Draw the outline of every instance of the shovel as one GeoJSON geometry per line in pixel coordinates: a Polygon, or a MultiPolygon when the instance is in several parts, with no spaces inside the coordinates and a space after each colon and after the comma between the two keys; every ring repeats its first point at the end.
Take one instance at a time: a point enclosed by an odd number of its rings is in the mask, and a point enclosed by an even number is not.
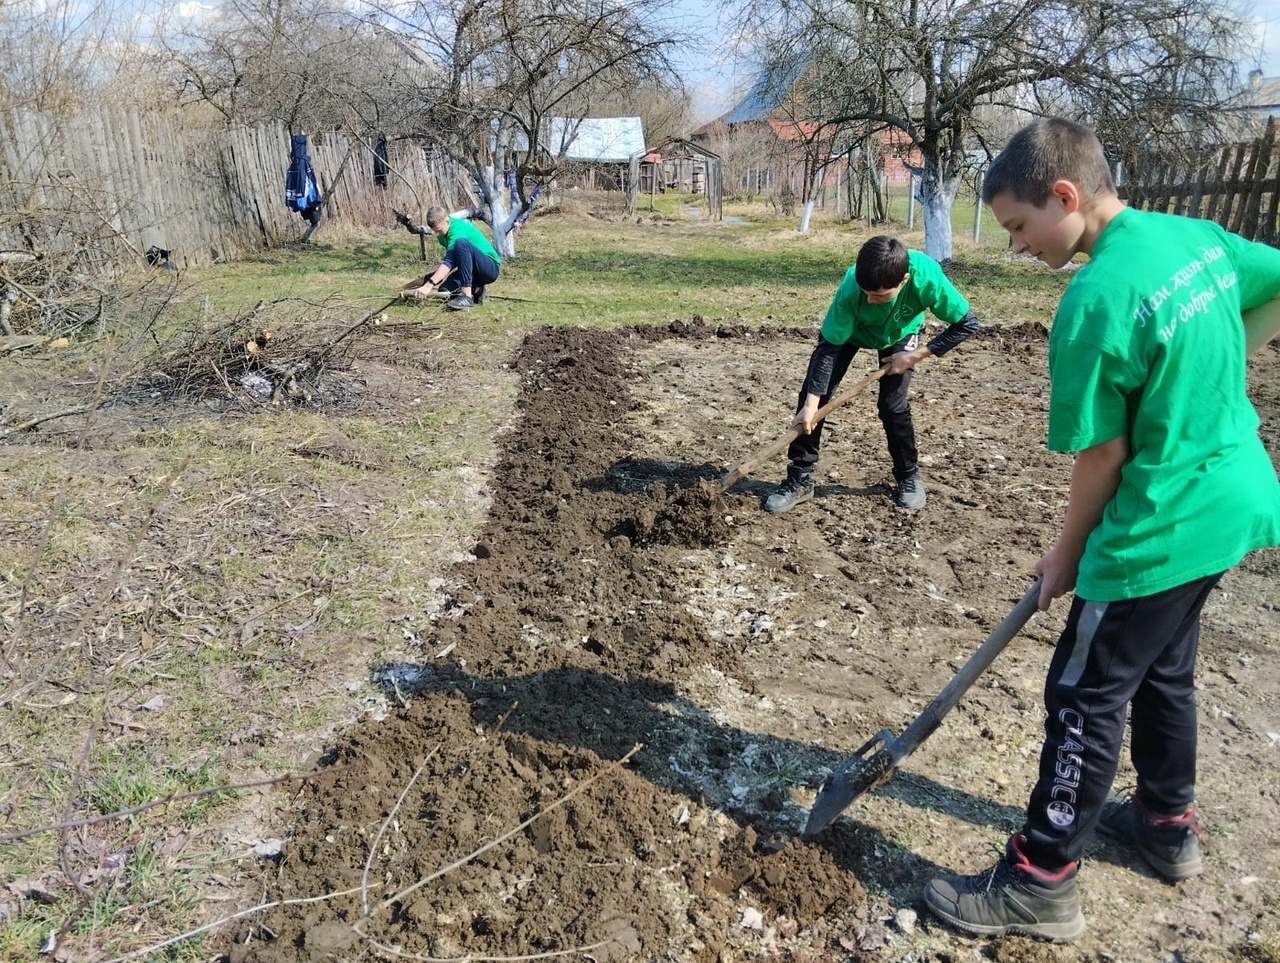
{"type": "Polygon", "coordinates": [[[900,736],[896,737],[887,729],[883,729],[869,740],[852,756],[843,761],[825,781],[813,803],[801,836],[809,840],[825,828],[860,795],[887,782],[899,764],[939,727],[944,717],[1036,611],[1042,582],[1038,579],[943,689],[916,718],[900,736]]]}
{"type": "MultiPolygon", "coordinates": [[[[720,482],[720,493],[725,492],[744,476],[783,450],[802,433],[800,427],[793,427],[779,439],[757,452],[736,468],[725,475],[720,482]]],[[[819,408],[815,415],[815,424],[825,418],[828,414],[858,395],[885,374],[888,369],[887,364],[869,375],[819,408]]]]}

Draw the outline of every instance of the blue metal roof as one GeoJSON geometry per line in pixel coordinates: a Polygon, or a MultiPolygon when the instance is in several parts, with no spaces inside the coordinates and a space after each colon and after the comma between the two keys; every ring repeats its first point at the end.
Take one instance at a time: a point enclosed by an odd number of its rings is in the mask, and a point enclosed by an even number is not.
{"type": "Polygon", "coordinates": [[[722,120],[727,124],[735,124],[767,119],[770,114],[778,108],[807,66],[807,61],[802,61],[783,68],[767,69],[762,71],[748,93],[722,120]]]}

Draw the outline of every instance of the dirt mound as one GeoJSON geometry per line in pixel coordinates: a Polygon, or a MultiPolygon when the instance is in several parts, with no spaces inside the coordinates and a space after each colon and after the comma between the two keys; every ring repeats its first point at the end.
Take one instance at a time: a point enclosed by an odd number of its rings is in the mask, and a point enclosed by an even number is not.
{"type": "Polygon", "coordinates": [[[522,378],[519,429],[507,439],[493,486],[494,506],[472,561],[461,564],[431,650],[451,649],[451,662],[385,667],[382,677],[407,705],[387,721],[354,732],[332,751],[333,772],[304,790],[297,834],[279,865],[278,890],[284,900],[348,894],[275,911],[269,924],[277,940],[235,947],[236,960],[304,960],[349,950],[354,922],[371,940],[434,957],[552,952],[607,941],[591,953],[598,960],[657,956],[670,951],[685,959],[714,960],[732,939],[758,939],[764,919],[797,933],[836,906],[856,909],[865,901],[862,886],[847,870],[857,847],[821,849],[786,842],[793,832],[777,823],[786,797],[773,783],[745,772],[737,758],[754,747],[740,732],[725,732],[682,696],[674,680],[707,663],[729,676],[747,677],[736,649],[703,633],[670,576],[684,550],[709,549],[728,541],[733,518],[715,483],[674,477],[628,492],[616,430],[627,408],[627,336],[546,329],[525,340],[514,361],[522,378]],[[551,811],[482,855],[378,911],[377,904],[552,806],[551,811]],[[681,770],[683,758],[711,758],[711,774],[681,770]],[[645,744],[624,768],[611,766],[638,743],[645,744]]]}
{"type": "Polygon", "coordinates": [[[703,481],[692,488],[672,489],[655,486],[648,493],[648,500],[633,520],[624,520],[619,528],[639,545],[662,544],[708,547],[724,544],[730,535],[733,519],[716,483],[703,481]]]}

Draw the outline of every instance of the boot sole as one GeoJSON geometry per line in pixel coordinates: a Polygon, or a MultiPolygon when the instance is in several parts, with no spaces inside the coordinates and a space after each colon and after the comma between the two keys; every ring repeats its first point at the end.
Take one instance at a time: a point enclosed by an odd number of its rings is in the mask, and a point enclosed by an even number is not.
{"type": "Polygon", "coordinates": [[[926,887],[925,896],[926,904],[935,915],[952,927],[974,935],[985,936],[1019,935],[1054,942],[1069,942],[1081,936],[1086,931],[1086,922],[1082,914],[1077,915],[1074,919],[1060,923],[1048,923],[991,925],[977,924],[961,919],[932,903],[930,890],[926,887]]]}
{"type": "Polygon", "coordinates": [[[1202,861],[1198,859],[1184,864],[1173,864],[1156,859],[1139,847],[1139,852],[1150,867],[1164,880],[1171,883],[1176,883],[1203,874],[1204,870],[1202,861]]]}

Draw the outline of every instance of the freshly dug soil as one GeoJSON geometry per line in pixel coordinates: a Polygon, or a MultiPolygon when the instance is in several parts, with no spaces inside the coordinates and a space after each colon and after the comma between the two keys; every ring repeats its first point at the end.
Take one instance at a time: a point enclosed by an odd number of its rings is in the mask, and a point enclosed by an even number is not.
{"type": "MultiPolygon", "coordinates": [[[[883,727],[899,733],[1021,596],[1061,520],[1070,461],[1043,448],[1047,395],[1044,330],[1036,326],[988,330],[948,357],[921,364],[912,393],[929,501],[921,513],[898,512],[888,498],[890,471],[871,391],[830,418],[815,499],[780,517],[761,512],[761,501],[784,471],[781,457],[722,494],[718,478],[784,431],[815,332],[676,324],[663,328],[610,332],[547,328],[525,340],[514,361],[522,380],[518,417],[493,474],[491,511],[471,558],[449,571],[424,662],[377,667],[399,711],[348,733],[328,754],[329,771],[298,793],[294,832],[270,875],[269,899],[290,901],[231,933],[230,960],[280,963],[403,953],[409,959],[522,957],[581,949],[588,960],[1161,960],[1241,960],[1280,931],[1276,889],[1280,685],[1270,647],[1280,636],[1273,591],[1278,555],[1260,552],[1229,575],[1207,609],[1202,650],[1201,808],[1208,854],[1206,875],[1173,888],[1159,883],[1123,845],[1097,840],[1080,877],[1090,931],[1073,947],[962,938],[931,921],[920,900],[921,886],[939,871],[983,869],[1018,821],[1035,769],[1041,720],[1040,683],[1066,604],[1036,617],[889,785],[863,797],[813,843],[797,838],[821,776],[883,727]]],[[[1280,369],[1270,351],[1250,371],[1269,448],[1280,452],[1280,369]]]]}

